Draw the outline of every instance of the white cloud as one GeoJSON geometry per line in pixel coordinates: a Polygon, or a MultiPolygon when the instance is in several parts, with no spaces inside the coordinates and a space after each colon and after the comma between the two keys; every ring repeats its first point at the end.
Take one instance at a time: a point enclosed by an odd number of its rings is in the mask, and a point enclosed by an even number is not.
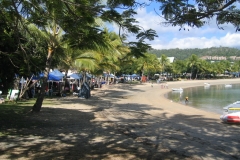
{"type": "Polygon", "coordinates": [[[235,32],[235,30],[232,25],[226,24],[221,26],[224,30],[219,29],[214,19],[208,23],[208,24],[201,28],[192,28],[186,27],[184,31],[183,28],[180,32],[179,29],[180,27],[167,26],[160,25],[164,20],[158,15],[152,11],[148,13],[145,8],[137,10],[138,15],[135,17],[143,28],[146,29],[152,28],[157,32],[158,36],[154,41],[149,42],[153,48],[158,49],[182,48],[204,48],[224,46],[227,47],[240,47],[240,34],[235,32]]]}
{"type": "MultiPolygon", "coordinates": [[[[141,27],[145,30],[150,29],[150,28],[156,31],[158,35],[154,41],[146,42],[151,44],[152,48],[157,49],[165,49],[178,48],[182,49],[191,48],[206,48],[223,46],[224,47],[236,47],[240,48],[240,33],[236,32],[233,26],[229,24],[225,24],[221,26],[224,30],[219,29],[216,24],[215,19],[211,20],[208,24],[203,27],[199,28],[192,28],[186,27],[185,30],[183,28],[180,32],[178,26],[174,27],[170,25],[171,26],[165,26],[161,23],[165,21],[153,11],[147,12],[147,8],[139,8],[135,17],[141,27]]],[[[129,40],[133,40],[135,38],[130,34],[129,40]]],[[[115,30],[116,32],[116,27],[115,30]]]]}
{"type": "Polygon", "coordinates": [[[181,49],[194,48],[203,48],[218,47],[222,46],[223,47],[239,47],[240,45],[240,34],[229,34],[229,33],[225,35],[225,36],[217,38],[218,37],[205,38],[207,37],[190,37],[184,38],[178,39],[180,38],[175,38],[168,42],[164,43],[160,43],[156,41],[152,43],[152,47],[156,49],[166,49],[177,48],[181,49]]]}

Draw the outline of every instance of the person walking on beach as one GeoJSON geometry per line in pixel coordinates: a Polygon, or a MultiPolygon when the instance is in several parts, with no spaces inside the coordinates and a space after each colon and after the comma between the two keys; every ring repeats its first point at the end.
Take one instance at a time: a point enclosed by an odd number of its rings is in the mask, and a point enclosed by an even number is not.
{"type": "Polygon", "coordinates": [[[185,97],[185,104],[187,104],[189,100],[188,97],[185,97]]]}

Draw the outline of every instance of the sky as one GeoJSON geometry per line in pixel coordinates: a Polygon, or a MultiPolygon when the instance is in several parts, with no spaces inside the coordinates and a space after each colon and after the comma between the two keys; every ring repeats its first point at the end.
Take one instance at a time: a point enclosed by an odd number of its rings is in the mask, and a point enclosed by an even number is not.
{"type": "Polygon", "coordinates": [[[165,26],[161,23],[165,21],[153,10],[158,10],[160,4],[153,4],[146,8],[139,8],[136,10],[138,14],[134,17],[145,30],[150,29],[150,28],[156,31],[158,36],[152,41],[147,41],[147,43],[151,45],[152,48],[157,49],[172,49],[176,48],[183,49],[198,48],[223,47],[240,48],[240,32],[236,32],[235,28],[230,24],[226,24],[221,26],[224,30],[219,29],[214,19],[207,24],[201,28],[186,28],[184,31],[183,29],[179,31],[180,27],[178,26],[175,27],[171,26],[165,26]]]}

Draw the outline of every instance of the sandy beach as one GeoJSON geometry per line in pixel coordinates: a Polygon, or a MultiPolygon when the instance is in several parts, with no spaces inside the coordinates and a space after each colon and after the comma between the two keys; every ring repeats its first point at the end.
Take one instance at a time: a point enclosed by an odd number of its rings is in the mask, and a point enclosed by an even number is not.
{"type": "Polygon", "coordinates": [[[91,99],[85,99],[74,97],[69,97],[59,98],[53,106],[44,105],[41,112],[37,114],[26,114],[26,123],[30,123],[31,127],[24,127],[20,130],[8,129],[9,136],[0,136],[0,159],[16,159],[20,160],[35,159],[39,160],[54,159],[74,160],[83,159],[128,160],[132,159],[155,160],[168,159],[203,160],[235,160],[240,159],[240,125],[232,124],[225,124],[220,121],[219,114],[199,110],[187,105],[172,102],[164,97],[165,94],[171,91],[171,88],[183,88],[199,86],[203,86],[203,83],[209,83],[212,85],[240,83],[240,79],[226,79],[222,80],[194,80],[167,82],[169,88],[161,88],[161,84],[152,83],[138,84],[140,85],[120,84],[105,86],[100,89],[93,89],[91,99]]]}

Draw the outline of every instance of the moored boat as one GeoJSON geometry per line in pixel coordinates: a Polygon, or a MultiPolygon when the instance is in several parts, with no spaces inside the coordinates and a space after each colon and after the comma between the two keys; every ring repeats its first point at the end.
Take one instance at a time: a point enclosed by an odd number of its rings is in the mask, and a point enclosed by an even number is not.
{"type": "Polygon", "coordinates": [[[220,118],[223,122],[228,123],[240,123],[240,112],[235,112],[225,115],[220,116],[220,118]]]}
{"type": "Polygon", "coordinates": [[[183,89],[181,88],[172,88],[172,91],[183,91],[183,89]]]}
{"type": "Polygon", "coordinates": [[[225,84],[225,87],[232,87],[232,84],[225,84]]]}
{"type": "Polygon", "coordinates": [[[240,123],[240,101],[237,101],[223,108],[224,112],[223,115],[220,116],[220,118],[223,122],[228,123],[240,123]]]}

